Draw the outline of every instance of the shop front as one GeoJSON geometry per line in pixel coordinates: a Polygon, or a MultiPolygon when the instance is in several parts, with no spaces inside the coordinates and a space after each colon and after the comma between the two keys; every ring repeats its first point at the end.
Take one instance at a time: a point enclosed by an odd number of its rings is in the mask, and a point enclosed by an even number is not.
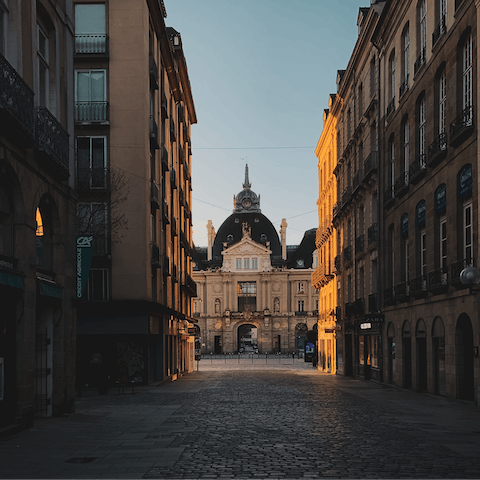
{"type": "Polygon", "coordinates": [[[383,381],[382,368],[382,327],[384,320],[383,315],[379,314],[366,316],[364,319],[356,320],[355,325],[356,347],[357,356],[356,361],[356,372],[358,377],[379,382],[383,381]]]}

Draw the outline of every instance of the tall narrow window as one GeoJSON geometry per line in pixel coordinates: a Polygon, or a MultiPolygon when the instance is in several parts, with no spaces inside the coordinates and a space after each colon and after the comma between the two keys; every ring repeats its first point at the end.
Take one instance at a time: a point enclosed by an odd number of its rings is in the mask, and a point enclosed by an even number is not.
{"type": "Polygon", "coordinates": [[[438,95],[439,93],[438,102],[439,100],[438,109],[438,120],[439,130],[438,132],[440,136],[445,133],[446,123],[445,125],[446,111],[446,73],[444,69],[439,79],[439,84],[438,95]]]}
{"type": "Polygon", "coordinates": [[[463,110],[465,110],[465,126],[470,126],[472,123],[473,112],[472,105],[472,79],[473,75],[472,56],[472,38],[471,34],[467,39],[463,48],[463,72],[462,76],[463,98],[463,110]]]}
{"type": "Polygon", "coordinates": [[[109,301],[109,273],[108,269],[104,268],[91,268],[88,281],[84,293],[84,298],[88,301],[109,301]]]}
{"type": "Polygon", "coordinates": [[[392,137],[390,141],[390,149],[389,147],[390,153],[390,185],[391,195],[392,199],[394,197],[395,177],[395,149],[394,138],[392,137]]]}
{"type": "Polygon", "coordinates": [[[80,188],[105,188],[107,179],[106,164],[106,137],[77,137],[77,183],[80,188]]]}
{"type": "Polygon", "coordinates": [[[257,268],[258,270],[258,260],[257,258],[253,258],[252,261],[252,269],[256,270],[257,268]]]}
{"type": "Polygon", "coordinates": [[[409,240],[405,238],[404,249],[404,258],[405,260],[404,269],[405,280],[408,284],[409,280],[409,240]]]}
{"type": "Polygon", "coordinates": [[[0,1],[0,54],[5,55],[6,29],[6,25],[7,15],[5,11],[2,7],[2,3],[1,0],[0,1]]]}
{"type": "Polygon", "coordinates": [[[236,269],[238,270],[242,269],[242,260],[241,258],[237,258],[236,261],[236,269]]]}
{"type": "Polygon", "coordinates": [[[402,84],[400,88],[400,97],[408,90],[409,86],[409,54],[410,44],[409,29],[409,25],[407,24],[403,32],[402,37],[403,54],[402,57],[402,68],[403,80],[402,84]]]}
{"type": "Polygon", "coordinates": [[[472,209],[472,203],[470,202],[463,205],[463,253],[466,265],[470,265],[472,262],[473,251],[472,249],[473,245],[472,242],[473,238],[472,209]]]}
{"type": "Polygon", "coordinates": [[[360,121],[362,117],[364,112],[363,109],[363,84],[361,83],[358,88],[358,113],[359,121],[360,121]]]}
{"type": "Polygon", "coordinates": [[[420,40],[419,44],[420,48],[420,52],[421,64],[425,63],[426,45],[426,11],[427,13],[426,4],[426,0],[421,0],[420,4],[419,13],[419,30],[420,40]]]}
{"type": "Polygon", "coordinates": [[[38,70],[38,105],[48,107],[49,81],[49,41],[48,34],[37,24],[37,38],[38,44],[37,48],[38,70]]]}
{"type": "Polygon", "coordinates": [[[423,168],[426,164],[425,161],[426,145],[425,141],[426,137],[426,110],[425,97],[423,97],[419,105],[419,152],[421,165],[423,168]]]}
{"type": "Polygon", "coordinates": [[[389,63],[390,85],[389,84],[390,90],[390,100],[393,100],[395,96],[395,52],[393,51],[390,57],[389,63]]]}
{"type": "Polygon", "coordinates": [[[391,261],[391,285],[394,286],[395,284],[395,237],[394,230],[393,227],[390,231],[390,235],[391,261]]]}
{"type": "Polygon", "coordinates": [[[446,217],[442,217],[440,220],[440,254],[439,263],[443,273],[447,272],[447,230],[446,225],[447,227],[446,217]]]}
{"type": "Polygon", "coordinates": [[[426,275],[426,251],[427,247],[426,242],[426,231],[425,229],[421,231],[420,236],[420,265],[421,275],[424,276],[426,275]]]}
{"type": "Polygon", "coordinates": [[[407,121],[404,122],[403,134],[404,146],[403,144],[404,166],[404,179],[405,185],[408,185],[409,181],[409,125],[407,121]]]}
{"type": "Polygon", "coordinates": [[[244,269],[250,269],[250,260],[251,259],[248,258],[244,259],[244,269]]]}
{"type": "Polygon", "coordinates": [[[376,92],[376,68],[375,57],[373,57],[370,63],[370,96],[374,96],[376,92]]]}
{"type": "Polygon", "coordinates": [[[98,121],[107,120],[106,89],[106,70],[89,70],[85,71],[75,71],[75,121],[98,121]]]}
{"type": "Polygon", "coordinates": [[[297,306],[298,310],[296,311],[300,312],[304,312],[304,300],[298,300],[297,306]]]}
{"type": "Polygon", "coordinates": [[[254,312],[256,311],[256,282],[240,282],[237,284],[238,302],[238,311],[241,312],[247,311],[254,312]]]}

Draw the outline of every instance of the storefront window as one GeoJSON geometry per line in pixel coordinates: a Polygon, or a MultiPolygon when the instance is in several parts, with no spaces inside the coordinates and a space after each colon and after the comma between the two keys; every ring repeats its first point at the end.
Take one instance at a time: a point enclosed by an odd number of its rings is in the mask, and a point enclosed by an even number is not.
{"type": "Polygon", "coordinates": [[[360,365],[364,365],[365,361],[364,350],[365,352],[364,337],[365,336],[359,336],[359,346],[358,350],[359,358],[359,363],[360,365]]]}

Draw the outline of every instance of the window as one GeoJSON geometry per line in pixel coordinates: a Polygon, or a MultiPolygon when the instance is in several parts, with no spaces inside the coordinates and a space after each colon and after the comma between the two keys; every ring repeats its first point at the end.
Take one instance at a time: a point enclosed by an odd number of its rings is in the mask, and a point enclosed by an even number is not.
{"type": "Polygon", "coordinates": [[[48,35],[44,29],[37,25],[37,55],[38,77],[38,105],[48,107],[49,87],[49,40],[48,35]]]}
{"type": "Polygon", "coordinates": [[[106,53],[106,29],[105,4],[75,4],[75,53],[88,53],[93,54],[102,53],[106,53]]]}
{"type": "Polygon", "coordinates": [[[238,304],[238,312],[250,311],[252,312],[256,311],[256,282],[240,282],[237,284],[238,304]]]}
{"type": "Polygon", "coordinates": [[[426,276],[426,251],[427,247],[426,240],[426,231],[425,229],[420,232],[420,272],[422,276],[426,276]]]}
{"type": "Polygon", "coordinates": [[[409,125],[407,121],[404,121],[403,130],[403,145],[404,167],[404,177],[405,185],[408,185],[409,181],[409,125]]]}
{"type": "Polygon", "coordinates": [[[88,301],[109,301],[109,273],[108,269],[102,268],[91,268],[88,281],[85,289],[83,297],[88,301]]]}
{"type": "Polygon", "coordinates": [[[298,300],[297,305],[297,310],[298,312],[302,312],[306,311],[304,309],[304,300],[298,300]]]}
{"type": "Polygon", "coordinates": [[[426,151],[425,137],[426,129],[426,110],[425,97],[423,97],[419,105],[419,150],[420,160],[425,162],[424,156],[426,151]]]}
{"type": "Polygon", "coordinates": [[[409,240],[405,238],[404,247],[404,270],[405,282],[409,283],[409,240]]]}
{"type": "Polygon", "coordinates": [[[362,117],[364,112],[363,107],[363,84],[361,83],[358,88],[358,109],[359,121],[360,121],[362,117]]]}
{"type": "Polygon", "coordinates": [[[426,0],[421,0],[420,4],[419,13],[419,29],[420,43],[419,41],[421,64],[425,63],[426,45],[426,11],[427,13],[426,6],[426,0]]]}
{"type": "Polygon", "coordinates": [[[390,101],[394,101],[395,95],[395,51],[392,51],[389,61],[389,90],[390,96],[389,94],[390,101]]]}
{"type": "Polygon", "coordinates": [[[252,261],[252,269],[254,270],[258,269],[258,262],[257,258],[253,258],[252,261]]]}
{"type": "Polygon", "coordinates": [[[75,121],[98,121],[107,120],[106,87],[106,70],[76,70],[75,75],[75,121]]]}
{"type": "Polygon", "coordinates": [[[302,282],[298,282],[297,285],[297,293],[304,293],[304,283],[302,282]]]}
{"type": "Polygon", "coordinates": [[[472,204],[473,203],[469,202],[463,205],[463,255],[467,265],[472,264],[473,252],[473,228],[472,219],[473,217],[472,204]]]}
{"type": "Polygon", "coordinates": [[[2,0],[0,0],[0,54],[4,55],[5,57],[6,51],[6,40],[7,20],[7,13],[3,4],[2,0]]]}
{"type": "Polygon", "coordinates": [[[106,137],[77,137],[77,181],[80,188],[105,188],[107,179],[106,170],[106,137]]]}
{"type": "Polygon", "coordinates": [[[440,220],[440,254],[439,263],[443,273],[447,272],[447,231],[446,227],[447,223],[446,221],[446,217],[442,217],[440,220]]]}
{"type": "Polygon", "coordinates": [[[438,124],[439,128],[438,131],[439,135],[445,134],[445,130],[446,124],[445,126],[446,108],[446,75],[445,68],[439,78],[438,89],[438,124]]]}
{"type": "Polygon", "coordinates": [[[468,116],[466,120],[466,126],[470,126],[472,121],[473,112],[471,108],[472,104],[472,78],[473,74],[472,57],[472,38],[470,34],[467,39],[463,48],[463,64],[462,81],[463,105],[462,103],[463,110],[469,109],[468,116]]]}
{"type": "Polygon", "coordinates": [[[248,259],[244,259],[244,269],[250,269],[250,259],[246,258],[248,259]]]}
{"type": "Polygon", "coordinates": [[[390,140],[389,150],[390,152],[390,182],[391,198],[394,198],[395,175],[395,145],[393,135],[390,140]]]}
{"type": "Polygon", "coordinates": [[[409,49],[410,45],[409,34],[409,25],[407,24],[403,32],[402,37],[403,54],[402,57],[402,66],[403,82],[400,88],[400,96],[404,94],[408,90],[409,82],[409,49]]]}
{"type": "Polygon", "coordinates": [[[391,285],[394,286],[395,284],[395,233],[394,228],[390,228],[390,238],[391,258],[391,285]]]}
{"type": "Polygon", "coordinates": [[[375,57],[373,57],[370,63],[370,92],[371,96],[374,96],[376,92],[376,68],[375,57]]]}
{"type": "Polygon", "coordinates": [[[242,259],[238,258],[236,260],[236,268],[237,270],[242,269],[242,259]]]}

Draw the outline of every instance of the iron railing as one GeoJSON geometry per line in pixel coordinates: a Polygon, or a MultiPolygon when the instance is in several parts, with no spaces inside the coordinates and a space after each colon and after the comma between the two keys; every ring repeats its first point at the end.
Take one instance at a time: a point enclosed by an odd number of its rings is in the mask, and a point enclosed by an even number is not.
{"type": "Polygon", "coordinates": [[[447,270],[443,268],[439,268],[431,272],[429,272],[428,279],[429,290],[433,292],[444,289],[448,286],[448,275],[447,270]]]}
{"type": "Polygon", "coordinates": [[[410,181],[413,183],[418,180],[421,175],[426,172],[427,166],[426,155],[424,154],[420,154],[414,161],[410,166],[410,181]]]}
{"type": "Polygon", "coordinates": [[[387,117],[388,116],[395,111],[395,97],[393,97],[388,104],[386,112],[387,117]]]}
{"type": "Polygon", "coordinates": [[[439,158],[442,153],[446,152],[447,148],[447,135],[448,134],[444,133],[439,134],[428,148],[428,163],[430,164],[434,163],[439,158]]]}
{"type": "Polygon", "coordinates": [[[404,79],[402,83],[399,88],[399,98],[401,98],[409,89],[409,75],[407,74],[404,79]]]}
{"type": "Polygon", "coordinates": [[[100,167],[96,168],[94,167],[92,168],[77,168],[76,183],[76,188],[80,191],[98,190],[102,190],[106,189],[109,185],[109,169],[106,167],[100,167]]]}
{"type": "Polygon", "coordinates": [[[377,170],[378,166],[378,152],[376,151],[371,151],[364,162],[364,176],[363,181],[366,181],[371,174],[377,170]]]}
{"type": "Polygon", "coordinates": [[[357,255],[364,252],[365,244],[365,235],[362,234],[362,235],[357,236],[355,240],[355,254],[357,255]]]}
{"type": "Polygon", "coordinates": [[[427,280],[426,275],[420,275],[420,276],[413,278],[410,282],[410,293],[412,296],[416,296],[425,295],[427,292],[427,280]]]}
{"type": "Polygon", "coordinates": [[[439,23],[436,27],[432,34],[432,48],[433,48],[441,37],[443,35],[446,33],[446,20],[445,16],[442,16],[439,23]]]}
{"type": "Polygon", "coordinates": [[[474,113],[473,106],[468,106],[451,122],[450,127],[450,139],[451,143],[462,133],[466,130],[473,126],[473,117],[474,113]]]}
{"type": "Polygon", "coordinates": [[[379,224],[375,223],[369,227],[367,231],[368,243],[369,246],[378,242],[378,225],[379,224]]]}
{"type": "Polygon", "coordinates": [[[96,54],[94,55],[102,54],[104,55],[108,53],[108,36],[105,34],[75,34],[75,54],[96,54]]]}
{"type": "Polygon", "coordinates": [[[109,106],[108,102],[104,101],[75,101],[75,122],[104,122],[109,120],[109,106]]]}
{"type": "Polygon", "coordinates": [[[414,74],[416,75],[417,73],[425,63],[426,61],[426,50],[424,47],[421,51],[421,52],[414,64],[414,74]]]}

